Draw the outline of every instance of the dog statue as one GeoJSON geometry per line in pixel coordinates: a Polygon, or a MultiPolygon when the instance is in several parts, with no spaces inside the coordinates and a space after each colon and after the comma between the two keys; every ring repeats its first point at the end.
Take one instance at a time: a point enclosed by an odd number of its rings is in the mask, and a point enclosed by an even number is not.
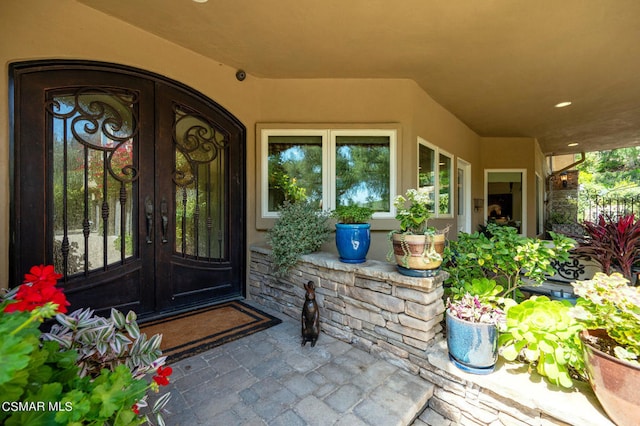
{"type": "Polygon", "coordinates": [[[310,281],[303,286],[306,289],[305,300],[302,311],[301,321],[302,329],[302,347],[308,342],[311,342],[311,347],[314,347],[318,338],[320,330],[319,319],[319,309],[315,297],[314,283],[310,281]]]}

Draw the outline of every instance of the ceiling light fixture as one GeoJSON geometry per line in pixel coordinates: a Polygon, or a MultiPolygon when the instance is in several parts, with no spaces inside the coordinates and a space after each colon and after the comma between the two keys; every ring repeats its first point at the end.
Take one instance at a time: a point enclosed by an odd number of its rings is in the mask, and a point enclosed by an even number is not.
{"type": "Polygon", "coordinates": [[[564,101],[566,102],[561,102],[555,105],[554,107],[559,108],[563,108],[568,106],[572,104],[572,102],[570,101],[564,101]]]}
{"type": "Polygon", "coordinates": [[[570,143],[566,146],[573,147],[577,146],[580,144],[576,142],[571,142],[573,143],[570,143]]]}
{"type": "Polygon", "coordinates": [[[194,2],[199,3],[205,3],[209,0],[193,0],[194,2]]]}

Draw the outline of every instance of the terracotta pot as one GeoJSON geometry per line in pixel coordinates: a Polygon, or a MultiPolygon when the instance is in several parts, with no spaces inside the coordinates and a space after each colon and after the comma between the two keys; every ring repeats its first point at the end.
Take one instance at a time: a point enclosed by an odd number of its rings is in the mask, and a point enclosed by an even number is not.
{"type": "Polygon", "coordinates": [[[396,233],[392,235],[393,250],[397,264],[405,268],[420,270],[429,270],[436,269],[441,266],[442,260],[433,261],[425,257],[425,253],[429,252],[431,244],[437,253],[442,255],[444,251],[445,241],[445,234],[438,234],[433,236],[425,235],[400,234],[396,233]]]}
{"type": "Polygon", "coordinates": [[[640,401],[637,396],[640,388],[640,367],[620,359],[611,356],[590,345],[585,336],[606,337],[607,333],[603,330],[585,330],[579,335],[583,343],[585,362],[590,383],[598,399],[608,416],[619,426],[626,426],[637,425],[640,418],[640,401]]]}

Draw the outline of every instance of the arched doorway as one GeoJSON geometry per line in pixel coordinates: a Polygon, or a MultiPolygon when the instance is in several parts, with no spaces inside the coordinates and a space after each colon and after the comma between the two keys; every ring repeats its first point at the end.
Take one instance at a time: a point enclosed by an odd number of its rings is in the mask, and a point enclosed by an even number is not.
{"type": "Polygon", "coordinates": [[[73,308],[91,306],[99,311],[114,307],[134,310],[146,318],[166,312],[241,297],[244,291],[245,255],[245,128],[238,120],[218,104],[186,86],[151,73],[112,64],[80,61],[43,61],[12,64],[11,69],[13,88],[13,158],[11,268],[12,282],[16,282],[33,264],[52,263],[63,276],[62,285],[73,308]]]}

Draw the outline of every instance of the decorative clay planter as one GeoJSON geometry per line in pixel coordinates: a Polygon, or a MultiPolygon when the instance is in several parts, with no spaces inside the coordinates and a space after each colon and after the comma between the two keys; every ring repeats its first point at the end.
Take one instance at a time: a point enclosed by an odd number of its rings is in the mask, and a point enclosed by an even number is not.
{"type": "Polygon", "coordinates": [[[494,371],[498,356],[498,332],[497,328],[494,324],[474,323],[460,319],[450,314],[448,309],[446,312],[446,330],[448,351],[450,359],[455,366],[464,371],[475,374],[488,374],[494,371]]]}
{"type": "MultiPolygon", "coordinates": [[[[403,269],[423,271],[434,270],[440,267],[442,260],[432,260],[428,258],[428,253],[433,249],[442,256],[445,244],[445,234],[427,235],[419,235],[395,233],[392,236],[393,251],[395,256],[396,262],[399,266],[398,270],[403,273],[403,269]]],[[[404,275],[413,275],[407,273],[404,275]]]]}
{"type": "Polygon", "coordinates": [[[640,401],[638,394],[640,387],[640,367],[620,359],[611,356],[590,345],[586,336],[603,337],[608,335],[605,330],[585,330],[580,335],[583,345],[585,361],[590,383],[598,399],[608,416],[619,426],[627,426],[638,425],[640,420],[640,401]]]}
{"type": "Polygon", "coordinates": [[[336,245],[340,262],[355,264],[365,262],[370,245],[370,224],[348,224],[336,223],[336,245]]]}

